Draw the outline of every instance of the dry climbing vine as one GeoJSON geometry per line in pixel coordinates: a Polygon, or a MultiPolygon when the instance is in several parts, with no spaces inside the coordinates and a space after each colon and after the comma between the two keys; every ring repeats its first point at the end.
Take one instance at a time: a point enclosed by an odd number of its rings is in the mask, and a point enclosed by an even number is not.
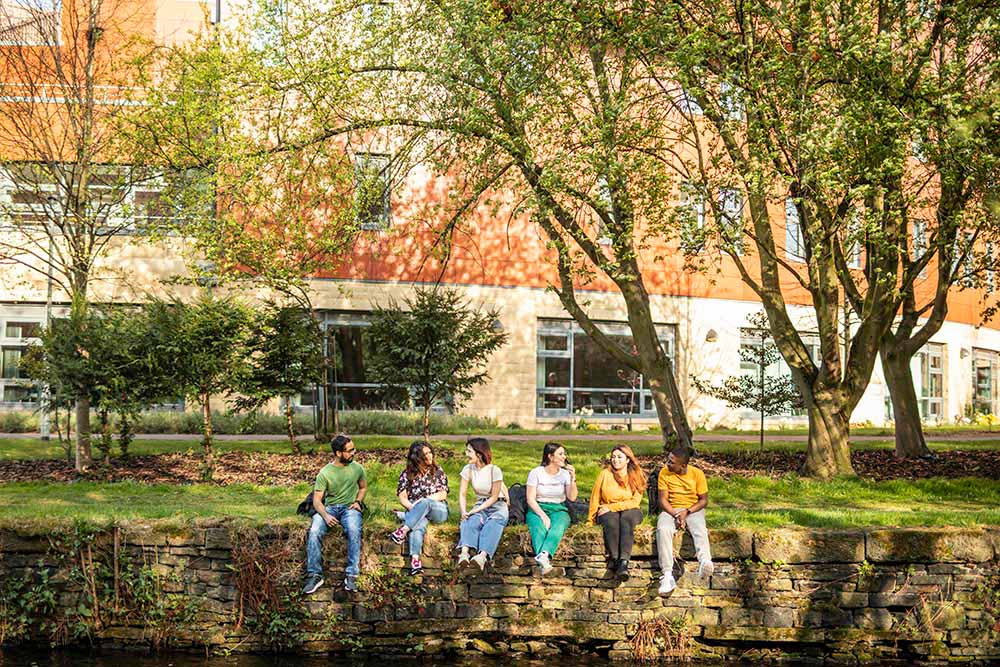
{"type": "Polygon", "coordinates": [[[307,615],[298,583],[303,549],[302,537],[291,533],[262,540],[259,531],[251,527],[233,529],[232,571],[234,584],[238,593],[237,630],[246,625],[247,630],[260,638],[262,642],[275,649],[291,647],[303,642],[307,615]]]}

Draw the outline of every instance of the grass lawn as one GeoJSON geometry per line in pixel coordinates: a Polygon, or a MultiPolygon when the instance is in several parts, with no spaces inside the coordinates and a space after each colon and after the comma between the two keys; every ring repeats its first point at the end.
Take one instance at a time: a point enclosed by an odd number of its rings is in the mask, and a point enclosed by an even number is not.
{"type": "MultiPolygon", "coordinates": [[[[981,479],[933,480],[869,483],[855,479],[824,483],[794,478],[777,480],[755,479],[710,480],[709,520],[712,526],[766,528],[793,526],[837,528],[869,526],[959,526],[1000,525],[1000,482],[981,479]]],[[[244,485],[149,485],[127,482],[109,484],[83,482],[71,484],[17,483],[0,485],[0,522],[31,520],[54,521],[78,518],[95,521],[119,519],[183,519],[229,516],[261,520],[285,519],[294,516],[294,508],[310,488],[304,484],[288,487],[244,485]]],[[[380,474],[369,495],[369,525],[387,529],[392,522],[388,510],[395,507],[395,481],[393,472],[374,465],[369,474],[380,474]]],[[[456,483],[450,500],[453,523],[457,523],[456,483]]],[[[594,475],[589,475],[582,493],[588,492],[594,475]]],[[[458,475],[448,470],[454,480],[458,475]]]]}
{"type": "MultiPolygon", "coordinates": [[[[759,527],[800,526],[823,527],[883,526],[951,526],[1000,525],[1000,481],[981,478],[878,482],[852,478],[820,483],[791,475],[780,478],[710,479],[710,522],[714,527],[759,527]]],[[[66,484],[33,482],[0,484],[0,520],[84,518],[95,520],[173,517],[179,519],[215,516],[235,516],[261,520],[289,518],[310,487],[305,484],[283,487],[234,484],[229,486],[80,482],[66,484]]],[[[389,510],[396,507],[395,486],[400,466],[369,463],[366,467],[370,485],[368,504],[371,510],[370,522],[387,528],[391,522],[389,510]]],[[[529,470],[538,464],[541,442],[497,442],[493,452],[509,484],[524,481],[529,470]]],[[[581,494],[588,495],[600,466],[614,440],[601,441],[567,441],[567,451],[578,472],[581,494]]],[[[452,485],[452,522],[457,522],[458,473],[464,463],[463,443],[451,441],[437,444],[459,454],[443,462],[452,485]]],[[[218,442],[218,450],[287,452],[287,443],[251,441],[218,442]]],[[[197,443],[170,441],[136,441],[134,453],[197,450],[197,443]]],[[[0,446],[7,458],[22,458],[24,451],[38,455],[38,441],[2,440],[0,446]],[[22,456],[12,456],[6,444],[18,445],[22,456]]],[[[359,449],[408,446],[408,438],[356,437],[359,449]]],[[[639,454],[655,454],[662,450],[657,442],[632,443],[639,454]]],[[[705,443],[703,449],[736,450],[752,447],[738,443],[705,443]]],[[[936,448],[968,448],[969,443],[935,443],[936,448]]],[[[774,443],[784,448],[803,448],[802,443],[774,443]]],[[[865,446],[892,446],[878,443],[859,443],[865,446]]]]}

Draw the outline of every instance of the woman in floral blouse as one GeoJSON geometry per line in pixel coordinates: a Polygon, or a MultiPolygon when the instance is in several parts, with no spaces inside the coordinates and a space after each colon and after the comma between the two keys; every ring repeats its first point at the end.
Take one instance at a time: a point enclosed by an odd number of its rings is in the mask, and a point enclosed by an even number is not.
{"type": "Polygon", "coordinates": [[[435,463],[433,449],[423,441],[416,441],[411,444],[407,458],[407,465],[400,475],[397,487],[397,495],[405,510],[403,514],[403,524],[389,536],[398,544],[402,544],[409,536],[409,547],[411,558],[411,575],[418,575],[422,570],[421,555],[424,537],[428,523],[442,523],[448,519],[448,506],[446,501],[449,490],[447,476],[441,467],[435,463]]]}

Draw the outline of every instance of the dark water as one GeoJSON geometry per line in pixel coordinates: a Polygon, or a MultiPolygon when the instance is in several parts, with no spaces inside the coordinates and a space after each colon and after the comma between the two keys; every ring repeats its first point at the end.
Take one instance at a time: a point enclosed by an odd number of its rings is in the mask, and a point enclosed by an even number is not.
{"type": "MultiPolygon", "coordinates": [[[[479,657],[459,659],[436,656],[410,659],[404,658],[367,658],[363,656],[344,658],[265,655],[236,655],[225,657],[209,657],[179,653],[162,653],[154,656],[127,652],[95,652],[30,650],[0,651],[0,667],[385,667],[390,662],[396,667],[521,667],[619,667],[628,663],[606,661],[593,656],[552,656],[542,659],[524,659],[479,657]]],[[[691,661],[684,664],[688,667],[715,667],[718,663],[691,661]]],[[[738,667],[741,663],[728,662],[726,667],[738,667]]]]}
{"type": "MultiPolygon", "coordinates": [[[[209,657],[178,653],[165,653],[154,655],[107,651],[98,653],[71,651],[17,650],[13,651],[0,651],[0,667],[350,667],[384,667],[390,662],[397,667],[456,667],[460,666],[507,667],[607,667],[623,665],[593,657],[555,656],[542,660],[481,657],[458,659],[437,656],[411,659],[403,658],[380,659],[361,656],[346,658],[263,655],[236,655],[225,657],[209,657]]],[[[708,667],[696,662],[689,662],[689,667],[708,667]]]]}

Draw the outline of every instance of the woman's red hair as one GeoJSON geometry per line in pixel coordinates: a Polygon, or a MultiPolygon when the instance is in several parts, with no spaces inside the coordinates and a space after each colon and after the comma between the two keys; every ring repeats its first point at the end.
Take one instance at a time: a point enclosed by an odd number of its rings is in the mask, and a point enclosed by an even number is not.
{"type": "MultiPolygon", "coordinates": [[[[626,480],[629,488],[634,492],[641,492],[645,490],[646,484],[646,477],[634,453],[628,445],[618,445],[613,448],[612,454],[616,451],[621,451],[627,459],[626,480]]],[[[611,467],[609,462],[608,468],[617,478],[617,474],[611,467]]]]}

